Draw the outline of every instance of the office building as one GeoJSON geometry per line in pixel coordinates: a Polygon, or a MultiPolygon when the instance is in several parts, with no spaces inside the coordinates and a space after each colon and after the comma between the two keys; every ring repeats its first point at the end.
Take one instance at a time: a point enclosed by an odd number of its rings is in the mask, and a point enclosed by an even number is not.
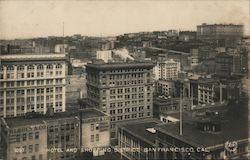
{"type": "Polygon", "coordinates": [[[0,117],[12,117],[19,116],[23,115],[28,112],[33,112],[46,113],[48,107],[53,107],[55,112],[65,111],[65,77],[66,71],[65,54],[12,54],[10,55],[1,55],[0,58],[1,63],[0,72],[0,117]]]}
{"type": "Polygon", "coordinates": [[[97,108],[111,116],[111,138],[115,138],[116,134],[116,124],[123,121],[139,119],[147,117],[152,117],[153,107],[152,109],[153,99],[153,91],[152,72],[153,64],[149,62],[133,62],[129,63],[103,63],[89,64],[86,66],[87,78],[87,93],[88,105],[93,108],[97,108]]]}

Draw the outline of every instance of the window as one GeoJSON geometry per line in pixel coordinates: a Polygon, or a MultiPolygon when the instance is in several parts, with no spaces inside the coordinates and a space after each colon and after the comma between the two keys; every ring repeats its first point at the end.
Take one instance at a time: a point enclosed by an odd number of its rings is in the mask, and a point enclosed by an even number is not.
{"type": "Polygon", "coordinates": [[[57,64],[56,67],[56,69],[58,69],[62,68],[62,65],[61,64],[57,64]]]}
{"type": "Polygon", "coordinates": [[[23,141],[26,141],[27,140],[27,136],[25,132],[23,135],[23,141]]]}
{"type": "Polygon", "coordinates": [[[18,133],[16,136],[16,141],[19,142],[20,142],[20,135],[18,133]]]}
{"type": "Polygon", "coordinates": [[[43,65],[38,65],[37,68],[37,70],[43,70],[43,65]]]}
{"type": "Polygon", "coordinates": [[[91,124],[91,131],[94,131],[94,124],[91,124]]]}
{"type": "Polygon", "coordinates": [[[96,141],[99,141],[99,134],[96,134],[96,141]]]}
{"type": "Polygon", "coordinates": [[[34,66],[33,65],[29,65],[27,68],[27,70],[34,70],[34,66]]]}
{"type": "Polygon", "coordinates": [[[33,133],[31,131],[29,134],[29,140],[32,140],[33,138],[33,133]]]}
{"type": "Polygon", "coordinates": [[[34,154],[32,157],[32,160],[36,160],[36,156],[34,154]]]}
{"type": "Polygon", "coordinates": [[[47,64],[47,69],[53,69],[53,67],[50,63],[48,66],[47,64]]]}
{"type": "Polygon", "coordinates": [[[91,142],[94,142],[94,135],[91,135],[91,142]]]}
{"type": "Polygon", "coordinates": [[[24,66],[18,66],[17,69],[19,71],[24,70],[24,66]]]}
{"type": "Polygon", "coordinates": [[[32,153],[33,151],[33,145],[29,145],[29,153],[32,153]]]}
{"type": "Polygon", "coordinates": [[[7,70],[9,71],[13,71],[14,69],[14,67],[12,66],[7,66],[7,70]]]}
{"type": "Polygon", "coordinates": [[[39,152],[39,144],[35,144],[35,152],[39,152]]]}
{"type": "Polygon", "coordinates": [[[35,139],[39,139],[39,132],[35,132],[35,139]]]}

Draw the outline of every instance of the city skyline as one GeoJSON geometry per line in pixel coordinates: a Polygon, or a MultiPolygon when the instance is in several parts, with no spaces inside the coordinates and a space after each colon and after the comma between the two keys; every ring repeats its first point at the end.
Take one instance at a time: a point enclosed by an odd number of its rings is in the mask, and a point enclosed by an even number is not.
{"type": "Polygon", "coordinates": [[[162,31],[171,29],[182,30],[196,30],[196,26],[205,23],[211,24],[218,23],[227,23],[243,24],[245,29],[245,35],[249,35],[249,1],[236,1],[238,2],[228,1],[230,2],[222,1],[217,2],[215,1],[176,1],[159,1],[155,2],[147,1],[128,1],[130,2],[120,1],[116,2],[110,1],[75,1],[71,2],[65,1],[60,2],[56,1],[45,1],[41,2],[37,1],[33,2],[29,1],[0,1],[0,14],[1,18],[0,23],[1,27],[0,34],[0,39],[15,39],[54,36],[63,36],[63,21],[64,23],[64,32],[65,36],[76,34],[80,34],[88,36],[115,36],[126,33],[132,33],[146,31],[146,32],[155,31],[162,31]]]}

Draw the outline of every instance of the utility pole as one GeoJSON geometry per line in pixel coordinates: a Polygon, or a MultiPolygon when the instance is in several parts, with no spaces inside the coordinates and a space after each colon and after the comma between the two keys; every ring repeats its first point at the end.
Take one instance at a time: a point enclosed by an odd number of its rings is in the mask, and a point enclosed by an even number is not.
{"type": "Polygon", "coordinates": [[[183,94],[182,91],[183,91],[181,87],[180,90],[180,133],[179,133],[181,137],[182,135],[183,131],[182,128],[183,130],[182,126],[183,128],[182,124],[183,126],[182,121],[182,104],[183,106],[182,102],[183,98],[183,94]]]}

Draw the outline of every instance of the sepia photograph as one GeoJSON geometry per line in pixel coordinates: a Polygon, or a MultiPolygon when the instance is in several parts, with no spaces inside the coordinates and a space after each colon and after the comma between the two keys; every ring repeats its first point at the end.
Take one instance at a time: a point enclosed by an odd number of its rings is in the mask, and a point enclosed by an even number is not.
{"type": "Polygon", "coordinates": [[[234,160],[250,160],[249,129],[249,109],[248,86],[250,86],[249,75],[250,15],[250,0],[85,0],[0,0],[0,160],[234,160]]]}

